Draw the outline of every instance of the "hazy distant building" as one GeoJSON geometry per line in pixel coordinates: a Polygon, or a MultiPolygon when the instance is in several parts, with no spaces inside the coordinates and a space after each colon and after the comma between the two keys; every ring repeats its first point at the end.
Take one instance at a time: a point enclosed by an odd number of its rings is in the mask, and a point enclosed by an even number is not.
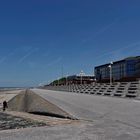
{"type": "Polygon", "coordinates": [[[97,81],[106,82],[108,82],[110,78],[110,67],[111,65],[112,75],[112,79],[115,81],[129,81],[136,80],[140,78],[140,56],[135,56],[137,57],[130,57],[114,62],[111,64],[110,63],[102,65],[95,67],[95,77],[97,81]]]}
{"type": "Polygon", "coordinates": [[[67,77],[69,85],[70,84],[90,84],[94,82],[95,78],[95,76],[89,75],[82,75],[84,76],[76,75],[71,75],[73,76],[69,76],[67,77]]]}

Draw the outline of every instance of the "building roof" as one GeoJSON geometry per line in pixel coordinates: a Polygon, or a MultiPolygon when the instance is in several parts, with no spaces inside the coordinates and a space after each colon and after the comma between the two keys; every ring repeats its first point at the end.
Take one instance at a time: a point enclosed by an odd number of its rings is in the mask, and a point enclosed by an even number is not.
{"type": "MultiPolygon", "coordinates": [[[[123,62],[129,59],[135,59],[140,58],[140,56],[131,56],[133,57],[128,57],[121,60],[119,60],[112,63],[115,64],[123,62]]],[[[97,68],[109,66],[111,64],[109,63],[105,63],[107,64],[100,65],[95,67],[95,70],[97,68]]]]}

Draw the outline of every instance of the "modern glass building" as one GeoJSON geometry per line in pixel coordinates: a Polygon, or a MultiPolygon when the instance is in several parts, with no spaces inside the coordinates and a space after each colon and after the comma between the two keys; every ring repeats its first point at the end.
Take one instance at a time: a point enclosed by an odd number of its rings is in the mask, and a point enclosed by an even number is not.
{"type": "Polygon", "coordinates": [[[105,82],[109,81],[110,77],[110,73],[111,73],[113,81],[127,81],[138,80],[136,79],[140,78],[140,56],[135,56],[137,57],[130,57],[114,62],[111,64],[110,63],[102,65],[95,67],[95,77],[97,81],[101,81],[105,82]]]}

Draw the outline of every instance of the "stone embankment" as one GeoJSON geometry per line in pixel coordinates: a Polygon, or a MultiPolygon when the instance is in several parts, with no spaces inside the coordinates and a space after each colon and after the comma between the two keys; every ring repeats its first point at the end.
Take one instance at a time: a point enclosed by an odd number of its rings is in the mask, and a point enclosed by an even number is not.
{"type": "Polygon", "coordinates": [[[77,123],[79,122],[76,120],[68,119],[73,117],[70,116],[70,115],[58,107],[29,90],[22,90],[24,91],[19,91],[19,93],[11,93],[1,92],[0,97],[0,130],[17,129],[31,127],[50,126],[61,125],[77,123]],[[8,108],[4,113],[2,110],[2,103],[4,100],[8,101],[8,108]]]}
{"type": "Polygon", "coordinates": [[[22,112],[26,112],[34,114],[35,114],[50,116],[64,118],[68,118],[73,119],[73,117],[69,114],[57,106],[48,101],[35,93],[34,92],[29,90],[25,90],[25,91],[20,92],[18,95],[13,98],[8,102],[9,110],[14,111],[22,112]]]}

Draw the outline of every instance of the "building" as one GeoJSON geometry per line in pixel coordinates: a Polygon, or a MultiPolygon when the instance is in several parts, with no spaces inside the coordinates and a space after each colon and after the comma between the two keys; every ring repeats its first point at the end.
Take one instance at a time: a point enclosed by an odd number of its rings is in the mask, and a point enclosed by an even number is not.
{"type": "Polygon", "coordinates": [[[90,84],[94,82],[95,78],[95,76],[89,75],[74,75],[72,76],[68,76],[67,78],[68,84],[90,84]]]}
{"type": "Polygon", "coordinates": [[[137,57],[129,57],[112,63],[112,64],[110,63],[102,65],[95,67],[95,77],[98,82],[109,82],[111,76],[113,81],[129,81],[138,80],[140,77],[140,56],[135,56],[137,57]],[[109,75],[111,74],[112,76],[109,75]]]}
{"type": "Polygon", "coordinates": [[[80,84],[90,84],[94,82],[95,80],[95,76],[90,75],[92,76],[88,75],[70,75],[72,76],[64,77],[54,81],[48,85],[65,85],[80,84]]]}

